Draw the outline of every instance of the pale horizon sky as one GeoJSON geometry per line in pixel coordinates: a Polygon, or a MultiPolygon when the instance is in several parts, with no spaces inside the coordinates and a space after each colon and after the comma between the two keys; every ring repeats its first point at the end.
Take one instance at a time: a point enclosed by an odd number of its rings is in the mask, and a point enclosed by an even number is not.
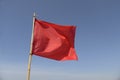
{"type": "Polygon", "coordinates": [[[75,47],[79,60],[77,61],[69,61],[61,62],[44,58],[36,56],[33,56],[31,68],[31,80],[40,80],[38,79],[47,80],[119,80],[120,76],[120,1],[118,0],[0,0],[0,80],[26,80],[29,49],[31,36],[32,24],[32,18],[34,11],[36,14],[38,19],[44,20],[50,22],[63,25],[73,25],[77,26],[76,32],[75,43],[75,47]]]}

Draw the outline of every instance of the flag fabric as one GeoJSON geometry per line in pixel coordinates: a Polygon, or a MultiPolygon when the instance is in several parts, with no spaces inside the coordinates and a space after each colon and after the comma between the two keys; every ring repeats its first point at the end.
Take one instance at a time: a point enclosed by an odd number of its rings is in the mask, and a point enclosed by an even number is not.
{"type": "Polygon", "coordinates": [[[32,54],[35,55],[51,59],[60,61],[69,60],[78,60],[74,46],[75,31],[76,27],[74,26],[65,26],[52,23],[40,20],[35,19],[34,23],[33,36],[32,50],[32,54]]]}

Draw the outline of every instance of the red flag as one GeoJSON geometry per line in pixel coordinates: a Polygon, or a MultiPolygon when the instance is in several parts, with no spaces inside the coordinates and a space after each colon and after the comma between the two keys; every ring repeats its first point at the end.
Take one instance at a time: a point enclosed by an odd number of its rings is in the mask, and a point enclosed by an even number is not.
{"type": "Polygon", "coordinates": [[[74,47],[74,43],[75,31],[76,27],[72,26],[64,26],[60,25],[47,22],[35,19],[34,26],[33,37],[32,50],[32,54],[39,56],[44,57],[51,59],[62,61],[60,60],[78,60],[74,47]]]}

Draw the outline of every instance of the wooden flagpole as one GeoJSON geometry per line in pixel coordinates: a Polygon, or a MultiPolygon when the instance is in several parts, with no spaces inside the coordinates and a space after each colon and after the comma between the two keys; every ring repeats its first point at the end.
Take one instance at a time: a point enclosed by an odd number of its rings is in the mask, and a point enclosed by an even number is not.
{"type": "Polygon", "coordinates": [[[32,49],[33,37],[34,26],[35,16],[35,12],[33,15],[33,20],[32,33],[31,38],[30,51],[28,63],[28,69],[27,76],[27,80],[30,80],[30,73],[31,67],[32,55],[32,49]]]}

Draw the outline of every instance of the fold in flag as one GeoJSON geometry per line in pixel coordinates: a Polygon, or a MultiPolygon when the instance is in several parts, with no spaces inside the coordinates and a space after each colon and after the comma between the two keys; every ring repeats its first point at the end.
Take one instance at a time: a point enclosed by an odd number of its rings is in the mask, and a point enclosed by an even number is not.
{"type": "Polygon", "coordinates": [[[78,60],[74,47],[75,30],[77,28],[74,26],[64,26],[52,23],[51,23],[44,21],[35,19],[34,24],[33,38],[32,49],[32,54],[35,55],[47,58],[56,60],[60,61],[67,60],[78,60]]]}

